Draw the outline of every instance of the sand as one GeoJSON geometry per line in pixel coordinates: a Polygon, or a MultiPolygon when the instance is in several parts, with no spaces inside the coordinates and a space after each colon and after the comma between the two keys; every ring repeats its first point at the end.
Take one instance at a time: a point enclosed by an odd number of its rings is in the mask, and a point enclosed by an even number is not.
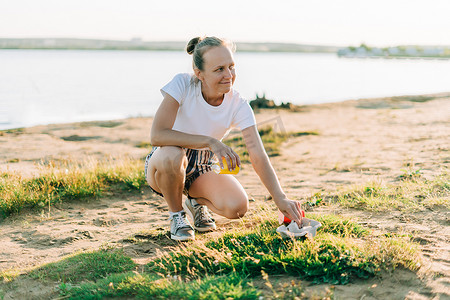
{"type": "MultiPolygon", "coordinates": [[[[292,199],[301,200],[318,192],[332,192],[348,187],[373,181],[396,183],[404,169],[421,169],[424,177],[431,179],[450,167],[450,94],[436,94],[429,101],[417,102],[412,98],[394,99],[388,98],[351,101],[302,107],[298,112],[266,110],[256,114],[258,124],[273,123],[278,130],[295,131],[314,131],[319,134],[290,138],[283,146],[281,156],[270,158],[285,191],[292,199]]],[[[139,264],[145,264],[160,253],[177,246],[172,243],[150,242],[137,245],[125,240],[145,229],[164,229],[168,227],[167,206],[163,200],[146,189],[140,195],[124,193],[120,195],[107,195],[96,201],[66,203],[41,212],[32,211],[9,217],[0,224],[0,271],[23,270],[54,261],[74,252],[108,246],[120,247],[139,264]]],[[[403,269],[368,280],[359,280],[348,285],[335,287],[336,299],[450,299],[450,213],[444,209],[427,210],[412,214],[398,211],[378,213],[335,207],[316,207],[318,213],[333,213],[349,216],[376,230],[387,232],[406,232],[414,234],[420,242],[424,264],[416,274],[403,269]]],[[[102,159],[106,157],[131,157],[143,160],[149,149],[141,146],[148,144],[152,118],[135,118],[108,122],[94,122],[40,126],[0,133],[0,171],[14,171],[26,176],[39,175],[39,163],[45,164],[51,161],[83,161],[87,158],[102,159]]],[[[38,298],[46,299],[58,296],[52,286],[44,286],[40,283],[21,280],[5,293],[5,299],[38,298]]],[[[250,165],[245,165],[238,177],[251,199],[249,216],[258,203],[267,201],[268,194],[250,165]]],[[[218,231],[223,232],[231,221],[218,217],[218,231]]],[[[329,285],[309,286],[308,291],[323,292],[329,285]]]]}

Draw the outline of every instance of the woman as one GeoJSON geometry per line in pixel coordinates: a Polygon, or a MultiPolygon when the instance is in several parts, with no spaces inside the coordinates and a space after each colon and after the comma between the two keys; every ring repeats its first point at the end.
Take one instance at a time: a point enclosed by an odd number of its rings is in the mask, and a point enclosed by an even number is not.
{"type": "Polygon", "coordinates": [[[202,232],[214,230],[216,226],[207,208],[218,214],[233,219],[243,217],[248,208],[248,198],[243,188],[234,176],[210,172],[214,154],[223,168],[222,158],[225,158],[230,169],[234,170],[241,163],[238,154],[220,140],[233,127],[239,128],[242,132],[249,154],[252,166],[271,195],[280,211],[288,218],[301,224],[301,208],[299,202],[288,199],[282,189],[264,148],[257,129],[253,112],[247,101],[241,98],[232,87],[236,77],[233,55],[233,45],[217,37],[193,38],[187,45],[187,53],[193,56],[193,66],[194,74],[178,74],[165,86],[161,89],[164,98],[154,118],[151,131],[151,143],[154,147],[146,160],[146,178],[153,191],[164,197],[169,205],[171,238],[175,240],[187,240],[194,239],[194,229],[202,232]],[[193,229],[186,217],[186,211],[194,221],[193,229]],[[182,204],[182,193],[188,196],[187,200],[182,204]]]}

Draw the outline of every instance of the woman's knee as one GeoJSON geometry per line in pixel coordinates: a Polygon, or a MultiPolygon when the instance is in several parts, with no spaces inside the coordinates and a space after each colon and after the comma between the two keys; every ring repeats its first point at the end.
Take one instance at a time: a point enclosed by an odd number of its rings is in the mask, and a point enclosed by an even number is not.
{"type": "Polygon", "coordinates": [[[230,199],[227,203],[228,204],[225,210],[225,217],[229,218],[230,219],[235,219],[242,218],[246,213],[248,211],[249,205],[248,199],[246,195],[240,196],[242,197],[230,199]]]}
{"type": "Polygon", "coordinates": [[[183,149],[179,147],[168,146],[162,147],[158,150],[162,150],[158,154],[159,159],[157,164],[156,169],[165,173],[175,173],[184,172],[187,166],[187,160],[186,155],[183,149]]]}

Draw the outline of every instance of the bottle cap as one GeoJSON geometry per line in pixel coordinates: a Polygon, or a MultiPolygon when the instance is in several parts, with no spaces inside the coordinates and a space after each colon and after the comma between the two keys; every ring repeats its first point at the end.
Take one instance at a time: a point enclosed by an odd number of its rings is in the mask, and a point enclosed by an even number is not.
{"type": "MultiPolygon", "coordinates": [[[[287,225],[291,223],[293,221],[291,220],[287,217],[279,210],[278,211],[278,220],[279,224],[285,224],[287,225]]],[[[301,211],[302,217],[305,217],[305,212],[303,210],[301,211]]]]}

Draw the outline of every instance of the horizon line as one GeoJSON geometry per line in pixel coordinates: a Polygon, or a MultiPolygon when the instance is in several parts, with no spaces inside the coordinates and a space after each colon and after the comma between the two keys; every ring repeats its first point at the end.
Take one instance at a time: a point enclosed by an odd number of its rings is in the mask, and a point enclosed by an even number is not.
{"type": "MultiPolygon", "coordinates": [[[[252,41],[232,40],[233,43],[250,44],[271,44],[294,45],[307,46],[330,47],[336,47],[340,48],[351,47],[357,47],[363,44],[371,47],[384,48],[388,47],[405,46],[413,46],[436,47],[450,47],[450,45],[442,44],[393,44],[381,46],[371,44],[363,41],[356,45],[350,43],[345,45],[329,44],[314,44],[294,42],[278,41],[252,41]]],[[[130,42],[135,41],[154,43],[183,43],[187,45],[188,41],[176,40],[149,40],[139,37],[134,37],[127,39],[106,38],[80,37],[56,37],[52,36],[38,37],[6,37],[0,36],[0,39],[30,40],[33,39],[64,39],[102,41],[130,42]]]]}

